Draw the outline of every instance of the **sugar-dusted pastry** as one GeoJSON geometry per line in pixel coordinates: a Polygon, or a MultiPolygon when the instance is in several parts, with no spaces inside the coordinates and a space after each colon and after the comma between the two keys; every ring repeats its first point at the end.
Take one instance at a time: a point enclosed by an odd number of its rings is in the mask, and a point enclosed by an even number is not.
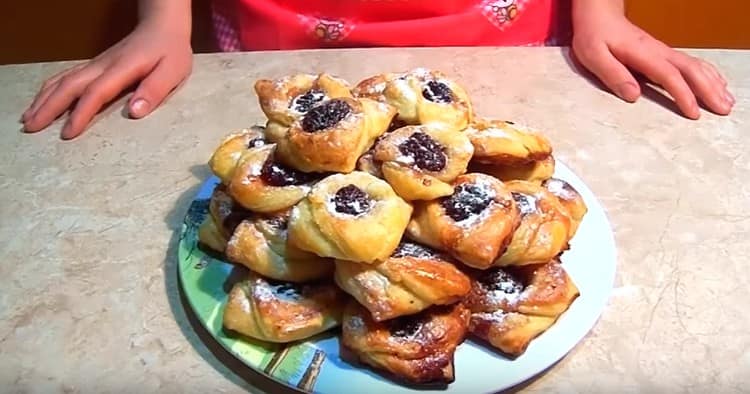
{"type": "Polygon", "coordinates": [[[283,164],[277,159],[277,147],[274,143],[245,151],[240,158],[228,187],[229,195],[241,205],[251,211],[267,213],[284,210],[292,206],[305,197],[310,190],[311,185],[322,177],[322,174],[313,174],[301,172],[283,164]]]}
{"type": "Polygon", "coordinates": [[[247,150],[265,145],[265,136],[263,127],[254,127],[246,129],[226,135],[212,155],[208,164],[211,170],[224,184],[228,184],[231,179],[238,162],[243,153],[247,150]]]}
{"type": "Polygon", "coordinates": [[[374,321],[382,321],[419,312],[433,305],[444,305],[458,302],[469,292],[471,285],[468,277],[454,265],[454,260],[449,257],[430,248],[408,241],[402,241],[394,253],[385,261],[373,264],[359,263],[341,260],[336,260],[335,280],[339,287],[351,295],[370,312],[374,321]]]}
{"type": "Polygon", "coordinates": [[[470,332],[486,341],[506,354],[517,356],[525,352],[532,340],[548,329],[569,307],[580,294],[579,290],[562,266],[559,260],[553,260],[541,264],[518,267],[494,268],[476,273],[473,279],[471,292],[464,302],[471,311],[470,332]]]}
{"type": "Polygon", "coordinates": [[[588,211],[587,205],[577,190],[567,182],[558,178],[552,178],[545,181],[543,185],[546,189],[556,196],[568,212],[571,219],[571,224],[569,232],[569,239],[573,238],[581,222],[588,211]]]}
{"type": "Polygon", "coordinates": [[[280,160],[292,167],[305,172],[331,172],[348,173],[355,169],[358,158],[372,146],[376,139],[386,131],[396,112],[394,107],[368,99],[338,98],[323,101],[314,105],[304,116],[287,127],[271,121],[267,126],[267,137],[278,145],[278,152],[280,160]]]}
{"type": "Polygon", "coordinates": [[[387,134],[380,138],[372,151],[372,164],[380,167],[383,176],[400,196],[408,201],[417,200],[430,200],[452,194],[453,188],[450,183],[465,172],[473,153],[473,146],[465,134],[450,128],[423,126],[405,126],[387,134]]]}
{"type": "Polygon", "coordinates": [[[288,127],[297,120],[304,116],[312,107],[326,100],[344,97],[352,97],[349,83],[342,79],[324,73],[319,75],[303,74],[290,75],[275,80],[267,79],[260,79],[256,81],[254,88],[259,100],[260,107],[268,119],[272,121],[288,127]]]}
{"type": "Polygon", "coordinates": [[[320,257],[312,253],[300,250],[287,242],[287,230],[289,211],[283,211],[269,216],[254,215],[254,217],[244,220],[236,226],[226,247],[226,256],[229,261],[243,265],[255,272],[269,278],[283,281],[296,282],[306,282],[332,276],[334,268],[333,260],[320,257]]]}
{"type": "Polygon", "coordinates": [[[469,319],[469,310],[460,303],[444,306],[435,306],[414,315],[405,316],[378,323],[372,319],[370,312],[355,301],[351,301],[345,308],[342,326],[341,344],[343,357],[366,364],[381,372],[385,372],[399,380],[414,383],[450,383],[455,380],[454,367],[454,359],[455,349],[465,340],[469,319]]]}
{"type": "Polygon", "coordinates": [[[452,184],[455,192],[449,196],[429,201],[414,201],[415,210],[407,231],[408,237],[421,243],[446,252],[467,265],[475,268],[486,269],[492,265],[511,240],[520,220],[520,211],[510,191],[502,182],[491,176],[479,173],[470,173],[459,176],[452,184]]]}
{"type": "Polygon", "coordinates": [[[387,103],[396,107],[398,112],[397,119],[407,124],[413,125],[437,123],[452,129],[461,130],[466,128],[473,118],[473,110],[471,101],[464,88],[455,81],[438,71],[421,68],[416,68],[403,73],[390,73],[373,76],[362,81],[353,89],[355,97],[365,97],[387,103]]]}
{"type": "Polygon", "coordinates": [[[521,221],[504,253],[498,258],[495,264],[500,266],[534,264],[546,262],[554,258],[567,249],[572,222],[571,216],[555,195],[539,184],[523,181],[511,181],[505,183],[506,188],[510,191],[521,213],[521,221]]]}
{"type": "Polygon", "coordinates": [[[344,306],[349,298],[331,281],[306,284],[297,284],[270,280],[249,271],[248,278],[235,284],[231,290],[223,314],[223,328],[249,337],[268,342],[285,343],[305,339],[331,329],[340,325],[344,306]]]}
{"type": "Polygon", "coordinates": [[[555,157],[551,155],[544,159],[520,164],[499,164],[497,165],[480,163],[473,161],[469,164],[469,172],[479,172],[491,175],[505,182],[515,180],[520,180],[538,183],[545,181],[553,177],[555,170],[555,157]]]}
{"type": "Polygon", "coordinates": [[[412,206],[396,194],[388,183],[365,172],[356,171],[348,174],[336,174],[328,176],[315,185],[309,194],[293,208],[289,224],[289,242],[298,248],[321,256],[359,262],[370,263],[387,259],[398,246],[413,210],[412,206]]]}
{"type": "Polygon", "coordinates": [[[205,218],[198,231],[198,238],[201,243],[218,252],[224,253],[229,239],[240,222],[252,216],[253,214],[237,204],[234,201],[227,193],[226,188],[223,184],[219,184],[215,188],[212,193],[209,203],[209,213],[205,218]]]}
{"type": "Polygon", "coordinates": [[[552,148],[548,139],[538,131],[507,121],[493,120],[477,118],[465,131],[475,148],[473,161],[480,163],[499,165],[518,165],[543,160],[552,154],[552,148]]]}

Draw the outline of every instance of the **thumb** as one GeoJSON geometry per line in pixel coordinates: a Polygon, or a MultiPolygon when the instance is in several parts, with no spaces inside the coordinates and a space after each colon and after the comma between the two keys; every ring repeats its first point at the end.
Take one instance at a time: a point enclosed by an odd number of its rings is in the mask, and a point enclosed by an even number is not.
{"type": "Polygon", "coordinates": [[[170,65],[168,61],[162,60],[155,67],[140,83],[131,98],[128,105],[129,114],[132,118],[139,119],[145,117],[160,105],[171,91],[185,79],[187,72],[177,72],[174,70],[185,69],[182,67],[177,67],[170,65]]]}
{"type": "Polygon", "coordinates": [[[576,56],[581,63],[591,72],[599,78],[603,84],[619,97],[628,102],[633,102],[637,100],[641,93],[639,85],[628,69],[618,60],[612,54],[604,43],[600,45],[590,47],[580,52],[576,51],[576,56]]]}

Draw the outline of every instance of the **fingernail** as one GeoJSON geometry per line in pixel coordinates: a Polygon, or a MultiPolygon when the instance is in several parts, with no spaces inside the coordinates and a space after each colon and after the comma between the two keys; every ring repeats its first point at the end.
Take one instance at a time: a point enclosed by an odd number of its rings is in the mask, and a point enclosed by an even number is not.
{"type": "Polygon", "coordinates": [[[132,103],[131,108],[130,114],[134,117],[139,118],[145,115],[148,110],[148,101],[139,98],[132,103]]]}
{"type": "Polygon", "coordinates": [[[733,105],[735,104],[735,99],[731,94],[730,92],[726,91],[724,93],[724,100],[733,105]]]}
{"type": "Polygon", "coordinates": [[[631,82],[625,82],[620,84],[615,87],[615,93],[621,98],[627,101],[632,102],[636,100],[638,96],[638,87],[631,82]]]}
{"type": "Polygon", "coordinates": [[[70,122],[68,119],[64,125],[61,131],[61,138],[64,140],[68,140],[73,138],[73,135],[71,135],[71,127],[72,127],[70,122]]]}

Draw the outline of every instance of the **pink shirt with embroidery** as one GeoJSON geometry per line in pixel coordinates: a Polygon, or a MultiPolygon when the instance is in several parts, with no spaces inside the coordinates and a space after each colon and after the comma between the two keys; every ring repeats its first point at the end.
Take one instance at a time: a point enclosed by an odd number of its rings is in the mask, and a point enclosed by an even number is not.
{"type": "Polygon", "coordinates": [[[557,45],[569,40],[569,6],[566,1],[546,0],[456,0],[450,1],[426,0],[214,0],[213,13],[215,32],[220,49],[224,51],[292,49],[331,47],[404,46],[502,46],[557,45]]]}

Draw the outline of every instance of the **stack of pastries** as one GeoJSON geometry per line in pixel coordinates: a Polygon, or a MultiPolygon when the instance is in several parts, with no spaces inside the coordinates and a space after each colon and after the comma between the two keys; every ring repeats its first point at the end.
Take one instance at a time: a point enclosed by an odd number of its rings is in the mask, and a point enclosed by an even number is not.
{"type": "Polygon", "coordinates": [[[333,329],[340,333],[341,355],[407,383],[451,383],[454,379],[454,352],[470,336],[512,358],[523,353],[531,341],[551,326],[580,294],[559,259],[567,249],[588,209],[578,192],[567,182],[553,177],[555,164],[549,140],[539,132],[510,122],[476,116],[465,88],[439,71],[419,69],[373,76],[354,85],[330,75],[292,75],[274,80],[259,79],[253,86],[266,119],[263,125],[231,133],[222,140],[208,164],[220,182],[212,194],[209,213],[199,232],[200,243],[224,255],[229,262],[247,267],[250,274],[232,288],[222,317],[225,329],[260,340],[281,343],[299,341],[333,329]]]}

